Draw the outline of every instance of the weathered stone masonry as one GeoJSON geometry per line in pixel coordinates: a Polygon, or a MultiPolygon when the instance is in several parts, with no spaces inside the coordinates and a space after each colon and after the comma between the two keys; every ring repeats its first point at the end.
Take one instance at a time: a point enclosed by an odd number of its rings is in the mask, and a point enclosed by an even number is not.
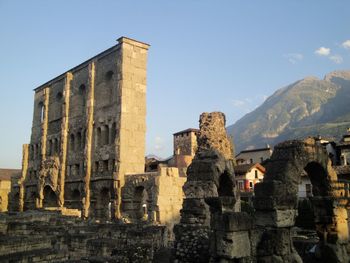
{"type": "Polygon", "coordinates": [[[148,45],[122,36],[118,41],[118,44],[63,74],[35,89],[34,108],[32,131],[30,144],[24,147],[23,170],[22,176],[18,183],[13,186],[10,210],[24,210],[36,208],[56,206],[82,210],[83,217],[93,216],[102,218],[121,216],[121,188],[124,184],[124,173],[144,173],[146,94],[146,69],[148,45]],[[24,154],[28,147],[28,155],[24,154]]]}

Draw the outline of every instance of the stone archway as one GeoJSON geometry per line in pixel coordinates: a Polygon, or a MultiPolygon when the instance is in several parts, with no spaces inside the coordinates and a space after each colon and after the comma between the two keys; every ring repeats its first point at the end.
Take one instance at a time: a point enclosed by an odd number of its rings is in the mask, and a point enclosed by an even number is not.
{"type": "Polygon", "coordinates": [[[292,235],[291,228],[294,226],[298,199],[297,195],[299,182],[304,171],[308,174],[313,187],[313,196],[311,200],[314,209],[315,223],[317,233],[320,239],[317,249],[319,255],[318,262],[348,262],[348,256],[346,250],[348,239],[347,212],[345,208],[348,201],[344,197],[344,191],[338,182],[336,173],[331,166],[331,162],[325,149],[318,142],[311,138],[301,141],[286,141],[276,146],[270,161],[267,165],[266,170],[266,174],[263,183],[257,184],[255,188],[255,197],[254,204],[256,211],[257,225],[262,227],[263,231],[260,243],[258,245],[258,252],[257,257],[261,259],[268,260],[278,258],[286,262],[299,258],[294,249],[291,237],[292,235]],[[287,248],[282,251],[271,250],[269,246],[274,243],[281,243],[287,248]]]}
{"type": "Polygon", "coordinates": [[[45,185],[43,192],[44,196],[43,203],[44,207],[57,207],[57,196],[55,192],[53,191],[51,187],[47,185],[46,187],[45,185]]]}
{"type": "Polygon", "coordinates": [[[149,200],[148,194],[144,186],[139,186],[134,189],[133,204],[133,218],[137,220],[147,219],[148,218],[149,200]]]}

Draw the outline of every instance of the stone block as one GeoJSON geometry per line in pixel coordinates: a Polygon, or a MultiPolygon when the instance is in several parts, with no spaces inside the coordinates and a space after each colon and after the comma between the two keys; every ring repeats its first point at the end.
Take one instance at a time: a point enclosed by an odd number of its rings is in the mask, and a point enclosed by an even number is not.
{"type": "Polygon", "coordinates": [[[255,192],[254,205],[256,209],[264,210],[277,209],[292,209],[297,207],[298,198],[297,197],[297,192],[290,189],[288,185],[280,181],[271,181],[256,184],[255,188],[255,192]]]}
{"type": "Polygon", "coordinates": [[[258,257],[277,255],[281,256],[288,255],[292,252],[292,243],[291,230],[287,228],[279,228],[277,229],[266,229],[264,233],[262,234],[260,242],[258,245],[257,250],[258,257]]]}
{"type": "Polygon", "coordinates": [[[211,215],[214,216],[214,217],[212,221],[212,229],[215,230],[229,232],[245,231],[253,228],[253,220],[251,216],[246,213],[242,212],[227,212],[220,215],[211,215]]]}
{"type": "Polygon", "coordinates": [[[297,210],[293,209],[288,209],[290,210],[285,210],[263,211],[256,211],[256,225],[261,226],[280,227],[278,228],[285,227],[289,227],[294,226],[295,222],[295,218],[297,215],[297,210]]]}
{"type": "Polygon", "coordinates": [[[249,257],[251,253],[249,235],[248,231],[243,231],[227,233],[220,231],[216,231],[216,249],[217,255],[225,258],[234,259],[240,258],[249,257]]]}

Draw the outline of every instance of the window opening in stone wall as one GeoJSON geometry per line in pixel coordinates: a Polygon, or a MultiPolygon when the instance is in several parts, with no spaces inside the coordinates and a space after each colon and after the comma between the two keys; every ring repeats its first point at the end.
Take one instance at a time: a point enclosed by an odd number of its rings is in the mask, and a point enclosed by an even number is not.
{"type": "Polygon", "coordinates": [[[55,193],[50,186],[46,185],[44,189],[44,207],[53,207],[57,206],[57,198],[55,193]]]}
{"type": "Polygon", "coordinates": [[[96,137],[96,142],[97,146],[101,146],[101,135],[102,131],[101,133],[101,127],[99,127],[97,128],[96,137]]]}
{"type": "Polygon", "coordinates": [[[95,164],[95,172],[98,173],[99,171],[99,161],[96,161],[95,164]]]}
{"type": "Polygon", "coordinates": [[[70,137],[70,150],[73,151],[74,151],[75,147],[75,139],[74,134],[71,134],[70,137]]]}
{"type": "Polygon", "coordinates": [[[45,106],[44,106],[43,102],[40,102],[38,105],[40,114],[40,118],[38,119],[40,119],[40,123],[42,123],[44,119],[45,106]]]}
{"type": "Polygon", "coordinates": [[[103,145],[107,145],[109,142],[109,127],[108,125],[104,125],[104,128],[102,132],[103,138],[103,145]]]}
{"type": "Polygon", "coordinates": [[[80,164],[75,164],[75,176],[79,176],[80,174],[80,164]]]}
{"type": "Polygon", "coordinates": [[[148,194],[146,190],[143,186],[139,186],[135,188],[134,193],[133,205],[136,219],[139,220],[146,217],[145,210],[147,213],[148,194]]]}
{"type": "Polygon", "coordinates": [[[233,196],[233,189],[234,185],[233,182],[230,177],[228,173],[226,171],[220,176],[219,180],[218,193],[219,196],[233,196]]]}
{"type": "Polygon", "coordinates": [[[105,80],[107,81],[111,81],[113,77],[114,73],[113,71],[108,71],[105,76],[105,80]]]}
{"type": "Polygon", "coordinates": [[[63,96],[61,92],[58,92],[56,95],[56,99],[59,103],[61,101],[63,96]]]}
{"type": "Polygon", "coordinates": [[[250,163],[252,164],[253,163],[253,159],[250,159],[250,163]]]}
{"type": "Polygon", "coordinates": [[[48,142],[48,156],[51,156],[52,154],[52,142],[50,139],[48,142]]]}
{"type": "Polygon", "coordinates": [[[104,172],[109,170],[108,167],[108,160],[103,160],[103,170],[104,172]]]}
{"type": "Polygon", "coordinates": [[[80,130],[77,134],[76,145],[76,150],[81,150],[82,148],[81,142],[82,138],[82,137],[80,130]]]}
{"type": "Polygon", "coordinates": [[[86,88],[84,84],[81,84],[79,87],[79,92],[81,99],[81,105],[83,109],[83,113],[84,112],[84,108],[86,104],[86,88]]]}

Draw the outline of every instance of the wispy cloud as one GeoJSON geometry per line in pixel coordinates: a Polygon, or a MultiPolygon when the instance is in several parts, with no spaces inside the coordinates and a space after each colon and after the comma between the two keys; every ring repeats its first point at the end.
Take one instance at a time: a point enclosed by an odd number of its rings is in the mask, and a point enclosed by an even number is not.
{"type": "MultiPolygon", "coordinates": [[[[337,64],[341,64],[343,61],[343,57],[337,54],[331,54],[331,48],[321,47],[316,50],[315,49],[315,54],[319,56],[323,56],[326,57],[333,62],[337,64]]],[[[344,43],[348,42],[346,41],[341,45],[344,46],[344,43]]],[[[349,48],[350,46],[350,40],[349,42],[349,48]]]]}
{"type": "Polygon", "coordinates": [[[349,49],[350,51],[350,39],[348,40],[347,40],[342,43],[342,47],[346,49],[349,49]]]}
{"type": "Polygon", "coordinates": [[[284,57],[287,58],[288,61],[292,64],[296,64],[301,61],[303,60],[303,55],[299,53],[287,53],[289,54],[285,54],[284,57]]]}
{"type": "Polygon", "coordinates": [[[330,60],[337,64],[341,64],[343,62],[343,58],[339,55],[335,54],[337,55],[333,55],[329,57],[330,60]]]}
{"type": "Polygon", "coordinates": [[[245,114],[250,112],[259,106],[266,100],[268,96],[264,95],[258,95],[247,98],[239,99],[232,99],[231,101],[233,106],[238,110],[245,114]]]}
{"type": "Polygon", "coordinates": [[[316,51],[315,49],[315,54],[321,56],[327,56],[329,55],[331,50],[329,49],[331,48],[322,47],[318,48],[316,51]]]}
{"type": "Polygon", "coordinates": [[[154,149],[157,151],[163,150],[164,148],[164,139],[159,136],[156,136],[154,140],[154,149]]]}

